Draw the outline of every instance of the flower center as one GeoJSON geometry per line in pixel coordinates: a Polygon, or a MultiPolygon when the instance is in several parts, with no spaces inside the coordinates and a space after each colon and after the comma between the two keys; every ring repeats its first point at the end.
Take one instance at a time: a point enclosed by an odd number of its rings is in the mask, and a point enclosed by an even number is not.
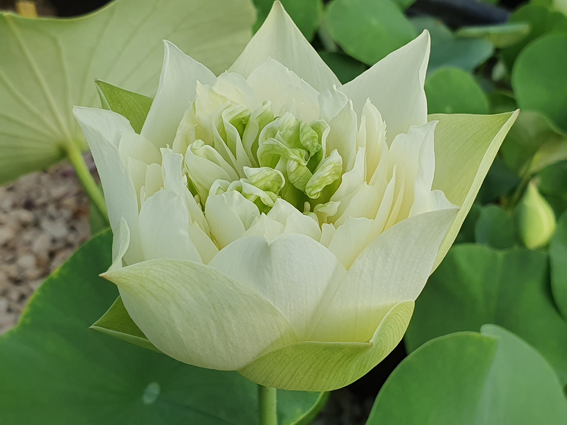
{"type": "Polygon", "coordinates": [[[217,195],[231,191],[237,191],[257,206],[260,212],[268,213],[278,198],[282,198],[298,209],[309,213],[328,202],[340,183],[343,170],[341,157],[335,149],[329,155],[326,151],[326,140],[330,127],[323,119],[310,124],[298,120],[290,111],[274,118],[269,101],[252,111],[245,106],[226,102],[212,115],[212,132],[206,132],[199,114],[200,98],[195,101],[191,119],[196,119],[198,123],[187,150],[186,161],[190,189],[200,200],[203,206],[209,196],[217,195]]]}

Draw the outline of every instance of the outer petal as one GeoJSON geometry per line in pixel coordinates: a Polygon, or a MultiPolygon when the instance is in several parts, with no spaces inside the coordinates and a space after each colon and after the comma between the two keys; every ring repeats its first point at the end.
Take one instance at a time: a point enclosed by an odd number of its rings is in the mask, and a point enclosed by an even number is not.
{"type": "Polygon", "coordinates": [[[188,233],[189,225],[189,216],[185,202],[181,196],[170,190],[164,190],[156,193],[144,202],[139,215],[140,233],[145,260],[164,258],[195,261],[201,263],[201,258],[188,233]]]}
{"type": "Polygon", "coordinates": [[[246,237],[238,240],[219,252],[211,262],[210,266],[229,275],[242,284],[253,288],[278,309],[289,321],[300,340],[307,337],[307,328],[316,309],[327,288],[333,287],[345,277],[346,271],[331,252],[308,236],[296,234],[283,234],[270,243],[265,237],[257,236],[246,237]]]}
{"type": "Polygon", "coordinates": [[[301,342],[272,351],[262,356],[247,366],[239,370],[242,375],[256,383],[266,386],[289,390],[312,391],[331,391],[348,385],[365,375],[391,352],[401,340],[409,323],[413,310],[413,302],[405,302],[394,305],[384,318],[369,342],[363,343],[301,342]]]}
{"type": "Polygon", "coordinates": [[[436,165],[433,185],[433,189],[442,190],[449,201],[460,207],[460,211],[445,238],[441,246],[434,268],[439,265],[453,243],[491,165],[505,137],[519,114],[519,110],[515,112],[496,115],[433,115],[429,117],[430,121],[438,120],[435,135],[435,161],[436,165]]]}
{"type": "Polygon", "coordinates": [[[138,221],[138,201],[133,182],[131,177],[119,154],[118,144],[124,132],[134,132],[127,119],[113,112],[97,109],[74,107],[74,113],[86,136],[101,179],[109,214],[110,223],[114,234],[118,232],[119,223],[122,216],[126,221],[130,230],[130,246],[124,260],[129,264],[132,264],[143,259],[140,241],[138,221]]]}
{"type": "Polygon", "coordinates": [[[172,145],[176,135],[177,129],[186,111],[195,97],[196,93],[197,81],[203,84],[214,84],[216,77],[208,68],[186,55],[173,44],[166,41],[164,63],[157,93],[142,129],[141,134],[158,147],[166,147],[167,144],[172,145]]]}
{"type": "Polygon", "coordinates": [[[266,349],[283,347],[296,340],[289,324],[277,309],[250,288],[245,288],[228,276],[210,267],[190,262],[175,260],[151,260],[121,269],[108,272],[103,276],[118,285],[125,307],[133,320],[155,347],[169,356],[186,363],[201,367],[223,370],[232,370],[241,368],[250,362],[266,349]]]}
{"type": "Polygon", "coordinates": [[[247,78],[253,70],[270,57],[281,63],[291,70],[320,92],[335,85],[340,86],[338,79],[305,38],[284,9],[280,2],[276,0],[270,13],[262,26],[254,36],[241,55],[232,66],[229,71],[238,73],[247,78]]]}
{"type": "Polygon", "coordinates": [[[404,220],[385,232],[373,241],[360,255],[349,270],[347,277],[334,293],[327,293],[326,303],[322,303],[318,317],[314,318],[311,340],[335,342],[364,342],[368,341],[392,306],[400,302],[415,300],[423,288],[430,274],[438,249],[458,210],[448,209],[423,214],[404,220]]]}
{"type": "Polygon", "coordinates": [[[421,35],[411,42],[387,56],[357,78],[340,88],[353,102],[355,111],[359,117],[368,97],[379,111],[386,123],[387,137],[390,142],[397,134],[406,133],[411,125],[421,126],[427,122],[427,103],[424,89],[424,85],[430,49],[430,39],[428,31],[424,31],[421,35]]]}

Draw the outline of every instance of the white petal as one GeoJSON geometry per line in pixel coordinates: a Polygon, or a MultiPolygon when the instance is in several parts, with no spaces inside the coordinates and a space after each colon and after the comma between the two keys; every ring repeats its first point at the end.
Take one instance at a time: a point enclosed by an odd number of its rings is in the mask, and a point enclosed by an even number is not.
{"type": "Polygon", "coordinates": [[[352,102],[348,102],[343,109],[339,112],[337,116],[330,121],[330,130],[326,140],[327,152],[337,150],[343,160],[343,172],[347,172],[351,170],[354,165],[357,152],[356,148],[357,124],[357,117],[353,110],[352,102]]]}
{"type": "Polygon", "coordinates": [[[285,232],[285,225],[271,218],[264,214],[263,213],[245,233],[245,236],[261,236],[266,238],[270,242],[285,232]]]}
{"type": "Polygon", "coordinates": [[[208,225],[206,221],[202,210],[189,190],[187,186],[187,180],[183,173],[183,155],[175,153],[169,149],[162,149],[163,162],[162,166],[164,185],[164,189],[173,191],[179,195],[185,200],[190,219],[190,223],[196,222],[206,232],[208,232],[208,225]]]}
{"type": "Polygon", "coordinates": [[[143,200],[141,200],[141,205],[148,198],[158,191],[162,189],[164,185],[163,178],[163,173],[162,166],[156,163],[152,163],[147,167],[146,176],[144,187],[144,192],[145,196],[143,200]]]}
{"type": "Polygon", "coordinates": [[[344,223],[336,229],[330,242],[327,246],[331,252],[335,255],[346,269],[349,269],[354,261],[366,246],[370,240],[371,232],[374,221],[363,217],[359,218],[349,217],[344,223]]]}
{"type": "Polygon", "coordinates": [[[386,123],[388,141],[393,140],[396,135],[407,132],[411,125],[424,125],[427,121],[427,103],[424,88],[424,84],[429,57],[430,45],[429,33],[425,30],[421,35],[411,42],[387,56],[361,75],[340,89],[353,101],[355,112],[360,115],[368,97],[379,111],[386,123]]]}
{"type": "Polygon", "coordinates": [[[145,201],[140,212],[140,233],[145,259],[147,260],[164,258],[202,262],[201,258],[188,233],[189,223],[189,217],[184,199],[172,191],[164,190],[156,193],[145,201]]]}
{"type": "Polygon", "coordinates": [[[126,264],[131,264],[143,260],[139,234],[138,217],[138,201],[134,185],[127,169],[120,157],[118,146],[120,140],[124,132],[134,132],[128,120],[118,114],[108,111],[88,108],[74,107],[74,113],[85,134],[101,179],[108,211],[110,223],[113,233],[117,233],[120,220],[123,216],[130,230],[130,245],[125,257],[126,264]]]}
{"type": "Polygon", "coordinates": [[[230,69],[230,71],[239,73],[246,78],[263,62],[271,57],[293,71],[300,77],[320,92],[335,85],[340,86],[340,82],[311,45],[305,38],[279,2],[274,2],[272,9],[264,23],[249,43],[243,52],[230,69]]]}
{"type": "Polygon", "coordinates": [[[209,265],[229,275],[244,285],[248,285],[260,293],[280,311],[291,324],[299,339],[304,339],[312,316],[320,301],[327,287],[341,281],[347,273],[333,254],[320,244],[303,235],[286,234],[277,238],[270,244],[264,237],[248,237],[241,239],[219,252],[209,265]]]}
{"type": "Polygon", "coordinates": [[[113,262],[109,269],[110,270],[114,270],[119,269],[123,267],[123,259],[128,249],[130,241],[130,233],[127,222],[124,218],[121,218],[118,227],[117,231],[113,234],[112,255],[113,262]]]}
{"type": "Polygon", "coordinates": [[[164,63],[157,92],[141,132],[141,134],[159,148],[168,145],[172,145],[179,125],[186,111],[195,97],[197,81],[203,84],[214,84],[216,77],[208,68],[186,55],[173,44],[165,41],[165,48],[164,63]]]}
{"type": "Polygon", "coordinates": [[[244,233],[260,215],[257,206],[247,199],[240,193],[236,191],[231,191],[222,194],[209,196],[205,208],[205,213],[212,235],[221,249],[244,235],[244,233]]]}
{"type": "Polygon", "coordinates": [[[366,178],[368,182],[372,184],[377,181],[381,181],[386,178],[388,166],[388,146],[386,142],[386,128],[381,115],[374,105],[368,100],[363,109],[359,131],[357,137],[357,145],[365,147],[366,151],[366,178]]]}
{"type": "Polygon", "coordinates": [[[376,216],[384,192],[382,187],[374,186],[369,186],[365,181],[347,201],[341,202],[341,206],[338,213],[334,218],[336,227],[342,225],[349,217],[360,218],[364,217],[372,220],[376,216]]]}
{"type": "Polygon", "coordinates": [[[285,200],[278,198],[274,206],[267,215],[270,218],[277,221],[285,226],[285,233],[297,233],[305,235],[319,241],[321,235],[321,231],[318,223],[312,218],[303,214],[285,200]]]}
{"type": "Polygon", "coordinates": [[[318,92],[312,87],[300,78],[293,72],[274,59],[269,58],[252,71],[247,80],[250,85],[254,90],[258,98],[263,101],[267,100],[271,102],[273,113],[276,115],[282,115],[286,112],[290,112],[294,113],[295,117],[303,121],[310,122],[316,119],[319,113],[318,92]],[[284,106],[289,106],[290,100],[302,98],[304,100],[299,106],[298,111],[290,111],[284,110],[284,106]]]}
{"type": "Polygon", "coordinates": [[[160,152],[153,144],[143,137],[133,132],[124,132],[119,143],[119,150],[122,160],[126,164],[128,159],[131,158],[138,160],[148,165],[152,163],[161,163],[162,158],[160,152]]]}
{"type": "Polygon", "coordinates": [[[237,73],[229,72],[225,72],[218,77],[213,87],[214,91],[223,96],[232,102],[239,105],[245,105],[248,109],[253,110],[259,108],[265,99],[260,98],[244,77],[237,73]]]}
{"type": "Polygon", "coordinates": [[[341,110],[346,106],[348,102],[348,98],[341,92],[336,89],[336,86],[322,92],[318,97],[319,104],[320,110],[320,118],[325,121],[329,122],[338,115],[341,110]]]}
{"type": "Polygon", "coordinates": [[[440,245],[459,209],[451,209],[427,213],[412,217],[399,223],[375,239],[360,255],[349,270],[347,277],[333,294],[328,294],[327,303],[320,316],[316,318],[316,326],[311,336],[312,340],[340,342],[364,342],[370,340],[385,314],[395,303],[415,300],[422,290],[431,272],[440,245]]]}
{"type": "Polygon", "coordinates": [[[197,223],[194,223],[189,226],[189,235],[192,241],[196,247],[203,262],[203,263],[208,264],[214,257],[219,251],[215,244],[211,239],[202,229],[197,223]]]}
{"type": "Polygon", "coordinates": [[[296,338],[289,324],[277,309],[252,289],[244,287],[228,276],[208,266],[191,262],[175,260],[151,260],[118,270],[108,272],[103,276],[118,285],[125,306],[132,319],[154,346],[167,355],[182,362],[201,367],[224,370],[237,370],[247,365],[268,348],[275,349],[295,342],[296,338]]]}
{"type": "Polygon", "coordinates": [[[215,181],[220,180],[232,181],[238,179],[238,176],[232,168],[216,150],[210,146],[193,143],[187,151],[185,159],[189,177],[194,184],[203,202],[206,201],[211,187],[215,181]]]}

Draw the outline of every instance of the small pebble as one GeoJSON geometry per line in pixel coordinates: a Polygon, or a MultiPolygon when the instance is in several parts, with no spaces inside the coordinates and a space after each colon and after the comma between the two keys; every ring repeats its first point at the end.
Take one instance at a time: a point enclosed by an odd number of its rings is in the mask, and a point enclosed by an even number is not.
{"type": "Polygon", "coordinates": [[[90,228],[88,219],[89,203],[72,168],[69,164],[62,163],[45,172],[32,173],[6,186],[0,186],[0,334],[4,333],[15,325],[30,295],[39,288],[49,273],[64,263],[80,245],[90,238],[90,228]]]}

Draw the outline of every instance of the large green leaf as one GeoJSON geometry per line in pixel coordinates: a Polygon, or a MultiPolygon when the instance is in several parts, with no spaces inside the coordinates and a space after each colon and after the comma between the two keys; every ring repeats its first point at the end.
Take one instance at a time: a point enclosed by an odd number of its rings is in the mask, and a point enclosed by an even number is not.
{"type": "Polygon", "coordinates": [[[556,309],[550,295],[547,253],[520,249],[509,251],[496,251],[484,246],[462,244],[453,247],[443,262],[430,278],[423,292],[417,300],[415,312],[406,335],[407,348],[412,351],[425,342],[436,337],[458,331],[474,330],[487,323],[497,324],[515,333],[536,348],[554,367],[562,383],[567,383],[567,325],[556,309]]]}
{"type": "Polygon", "coordinates": [[[491,42],[483,39],[458,38],[441,22],[433,18],[427,17],[412,18],[412,23],[419,33],[427,28],[431,35],[431,54],[428,69],[428,73],[432,73],[436,70],[442,67],[455,67],[460,68],[466,71],[472,71],[487,59],[492,56],[493,50],[493,46],[491,42]]]}
{"type": "Polygon", "coordinates": [[[373,65],[390,53],[408,43],[417,36],[417,32],[401,11],[398,5],[390,0],[334,0],[328,5],[326,20],[329,31],[334,40],[351,56],[369,65],[373,65]]]}
{"type": "Polygon", "coordinates": [[[536,40],[524,49],[517,59],[512,72],[512,82],[520,109],[540,112],[545,115],[562,130],[567,131],[567,35],[549,35],[536,40]]]}
{"type": "Polygon", "coordinates": [[[469,332],[458,333],[438,338],[425,344],[405,359],[391,375],[379,393],[367,425],[397,424],[412,425],[530,425],[538,424],[559,425],[567,423],[567,404],[560,385],[550,366],[537,351],[513,334],[497,326],[487,325],[482,327],[481,334],[469,332]]]}
{"type": "Polygon", "coordinates": [[[425,91],[427,96],[428,110],[431,114],[439,113],[448,114],[462,113],[475,114],[488,114],[489,110],[488,101],[485,94],[472,75],[458,68],[442,68],[429,75],[425,84],[425,91]]]}
{"type": "Polygon", "coordinates": [[[480,214],[475,226],[475,238],[476,242],[482,245],[486,245],[498,249],[504,249],[513,247],[515,245],[514,224],[512,217],[504,210],[498,206],[494,205],[489,205],[481,209],[480,214]]]}
{"type": "Polygon", "coordinates": [[[331,69],[339,79],[342,84],[345,84],[354,79],[366,70],[367,66],[351,57],[339,52],[330,52],[322,51],[318,53],[324,61],[331,69]]]}
{"type": "Polygon", "coordinates": [[[543,169],[536,174],[536,178],[539,183],[539,189],[540,191],[548,201],[554,210],[557,217],[561,216],[563,212],[567,210],[567,186],[565,183],[567,180],[567,161],[562,161],[551,165],[543,169]]]}
{"type": "Polygon", "coordinates": [[[549,250],[551,274],[551,285],[555,301],[564,318],[567,318],[567,213],[564,213],[558,221],[556,232],[551,241],[549,250]]]}
{"type": "MultiPolygon", "coordinates": [[[[280,0],[286,11],[291,17],[303,34],[308,40],[312,40],[319,26],[322,16],[323,7],[322,0],[280,0]]],[[[256,23],[254,25],[254,31],[258,30],[268,15],[275,0],[253,0],[258,12],[256,23]]]]}
{"type": "Polygon", "coordinates": [[[527,4],[514,11],[510,17],[510,23],[526,23],[530,25],[530,30],[529,34],[514,45],[504,48],[501,52],[503,58],[509,69],[511,69],[519,53],[531,42],[545,34],[563,33],[567,33],[567,16],[559,12],[553,11],[546,7],[532,4],[527,4]]]}
{"type": "Polygon", "coordinates": [[[188,54],[218,73],[228,68],[242,50],[250,38],[255,13],[250,0],[116,0],[105,8],[90,15],[73,19],[28,19],[9,13],[0,13],[0,157],[0,184],[28,172],[48,167],[63,157],[67,144],[80,142],[83,137],[71,111],[74,105],[97,106],[98,102],[94,79],[99,78],[134,92],[150,96],[155,94],[163,58],[162,40],[167,39],[175,43],[188,54]]]}
{"type": "MultiPolygon", "coordinates": [[[[257,403],[257,386],[236,373],[202,369],[183,364],[161,354],[146,350],[90,330],[89,326],[103,314],[117,296],[116,286],[97,276],[110,266],[111,233],[107,232],[92,239],[46,281],[34,296],[16,328],[0,338],[0,415],[2,425],[111,425],[190,424],[209,425],[226,424],[243,425],[258,424],[257,403]]],[[[316,393],[278,391],[278,414],[281,424],[293,424],[307,414],[322,396],[316,393]]]]}

